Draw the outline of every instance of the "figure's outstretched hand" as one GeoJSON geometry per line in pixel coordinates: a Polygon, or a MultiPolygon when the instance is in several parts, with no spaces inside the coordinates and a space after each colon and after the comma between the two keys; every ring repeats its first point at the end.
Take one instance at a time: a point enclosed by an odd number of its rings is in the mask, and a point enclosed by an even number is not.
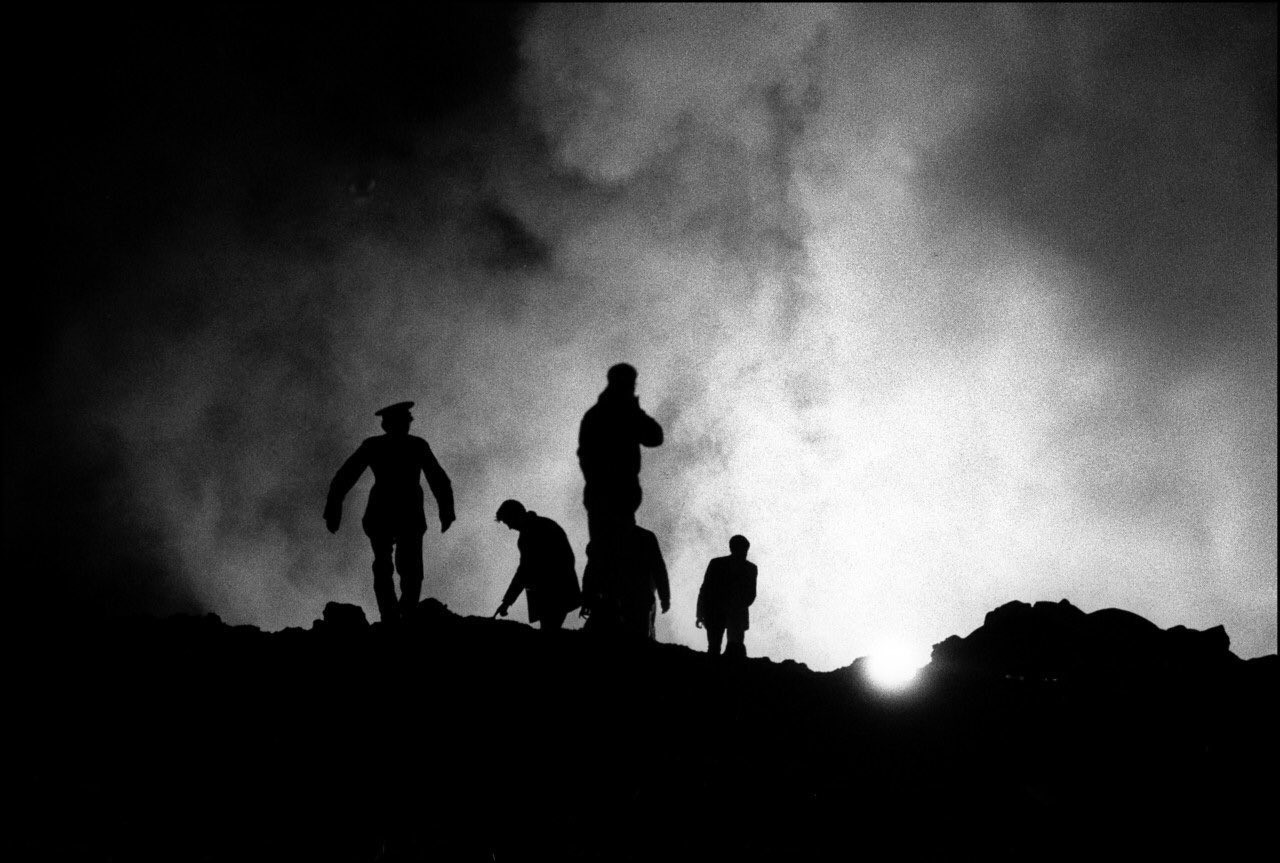
{"type": "Polygon", "coordinates": [[[508,614],[509,607],[504,603],[499,606],[495,613],[495,616],[501,617],[505,618],[508,614]]]}
{"type": "Polygon", "coordinates": [[[579,614],[580,618],[588,618],[591,612],[588,606],[584,605],[580,606],[579,614]]]}
{"type": "Polygon", "coordinates": [[[661,603],[661,610],[664,614],[668,612],[670,608],[670,604],[668,600],[663,600],[661,603]]]}
{"type": "Polygon", "coordinates": [[[441,532],[443,533],[447,532],[449,528],[457,518],[451,513],[441,516],[441,532]]]}
{"type": "Polygon", "coordinates": [[[704,627],[704,622],[702,618],[697,618],[695,624],[696,628],[701,629],[704,627]]]}

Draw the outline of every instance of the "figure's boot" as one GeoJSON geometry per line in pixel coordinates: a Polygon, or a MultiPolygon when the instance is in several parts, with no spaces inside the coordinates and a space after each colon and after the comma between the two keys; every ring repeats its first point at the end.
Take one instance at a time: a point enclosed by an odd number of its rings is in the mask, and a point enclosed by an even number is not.
{"type": "Polygon", "coordinates": [[[399,604],[399,618],[406,621],[412,619],[417,609],[421,592],[422,584],[422,579],[406,578],[402,573],[401,580],[401,587],[402,593],[399,604]]]}
{"type": "Polygon", "coordinates": [[[384,623],[393,623],[399,618],[397,599],[393,579],[394,565],[389,561],[375,560],[373,565],[374,579],[374,590],[379,612],[380,618],[384,623]]]}

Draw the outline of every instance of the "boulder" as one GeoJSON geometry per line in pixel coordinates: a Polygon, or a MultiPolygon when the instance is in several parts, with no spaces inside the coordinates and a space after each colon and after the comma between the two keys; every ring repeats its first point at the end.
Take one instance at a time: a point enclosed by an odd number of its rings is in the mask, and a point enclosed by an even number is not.
{"type": "Polygon", "coordinates": [[[1229,650],[1229,638],[1221,625],[1200,632],[1180,625],[1166,630],[1132,612],[1110,607],[1087,614],[1064,599],[1056,603],[1011,601],[986,614],[983,625],[963,639],[955,635],[933,646],[932,660],[954,668],[964,668],[1021,679],[1048,680],[1075,673],[1125,673],[1137,670],[1176,673],[1179,669],[1219,665],[1239,661],[1229,650]]]}
{"type": "Polygon", "coordinates": [[[361,630],[369,626],[363,607],[353,604],[330,601],[325,605],[321,621],[317,621],[317,627],[337,631],[361,630]]]}

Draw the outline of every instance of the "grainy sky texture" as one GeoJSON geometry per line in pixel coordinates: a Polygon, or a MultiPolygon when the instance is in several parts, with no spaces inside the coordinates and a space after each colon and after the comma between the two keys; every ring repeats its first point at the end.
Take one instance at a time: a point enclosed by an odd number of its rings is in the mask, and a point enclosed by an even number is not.
{"type": "Polygon", "coordinates": [[[1241,656],[1276,651],[1276,80],[1275,6],[643,6],[626,4],[249,16],[246,11],[63,24],[70,31],[33,48],[44,73],[29,91],[36,228],[28,305],[10,321],[5,468],[5,548],[55,576],[33,588],[35,600],[99,611],[202,609],[269,628],[309,624],[329,599],[373,605],[369,548],[357,524],[368,480],[348,500],[343,532],[330,537],[319,516],[330,475],[362,438],[379,432],[373,410],[405,398],[455,486],[460,520],[447,535],[427,534],[426,591],[462,614],[490,614],[516,565],[515,537],[492,519],[499,501],[512,496],[564,525],[581,556],[587,537],[575,451],[578,422],[618,360],[638,367],[641,404],[666,428],[666,445],[644,453],[642,523],[659,534],[673,579],[673,609],[659,624],[660,639],[701,645],[691,613],[705,563],[743,532],[762,576],[748,650],[831,669],[894,639],[924,646],[980,625],[984,612],[1008,600],[1068,599],[1086,610],[1118,605],[1164,625],[1225,626],[1241,656]]]}

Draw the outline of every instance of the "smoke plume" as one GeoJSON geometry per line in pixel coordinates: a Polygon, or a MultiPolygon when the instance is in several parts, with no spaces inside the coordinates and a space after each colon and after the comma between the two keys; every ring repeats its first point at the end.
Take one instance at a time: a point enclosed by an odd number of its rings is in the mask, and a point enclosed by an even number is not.
{"type": "Polygon", "coordinates": [[[156,533],[148,554],[199,604],[234,622],[305,626],[328,599],[373,605],[368,546],[357,525],[367,478],[348,501],[343,532],[330,537],[320,518],[328,478],[362,438],[377,433],[374,409],[415,399],[416,425],[454,481],[459,523],[426,539],[427,591],[466,615],[494,609],[516,564],[515,538],[492,517],[509,496],[562,523],[580,554],[587,536],[575,450],[577,425],[615,361],[637,366],[641,404],[665,427],[667,444],[644,453],[642,523],[659,534],[673,579],[673,610],[659,622],[660,639],[698,645],[692,610],[705,563],[742,532],[761,573],[748,650],[830,669],[894,640],[923,646],[976,627],[987,610],[1012,598],[1128,608],[1162,625],[1226,626],[1241,655],[1276,650],[1275,11],[1211,7],[879,6],[541,6],[513,18],[509,72],[357,146],[327,146],[264,122],[250,140],[190,152],[154,243],[109,269],[115,292],[68,315],[48,377],[100,428],[120,472],[117,508],[156,533]],[[66,384],[67,358],[107,357],[66,384]]]}

